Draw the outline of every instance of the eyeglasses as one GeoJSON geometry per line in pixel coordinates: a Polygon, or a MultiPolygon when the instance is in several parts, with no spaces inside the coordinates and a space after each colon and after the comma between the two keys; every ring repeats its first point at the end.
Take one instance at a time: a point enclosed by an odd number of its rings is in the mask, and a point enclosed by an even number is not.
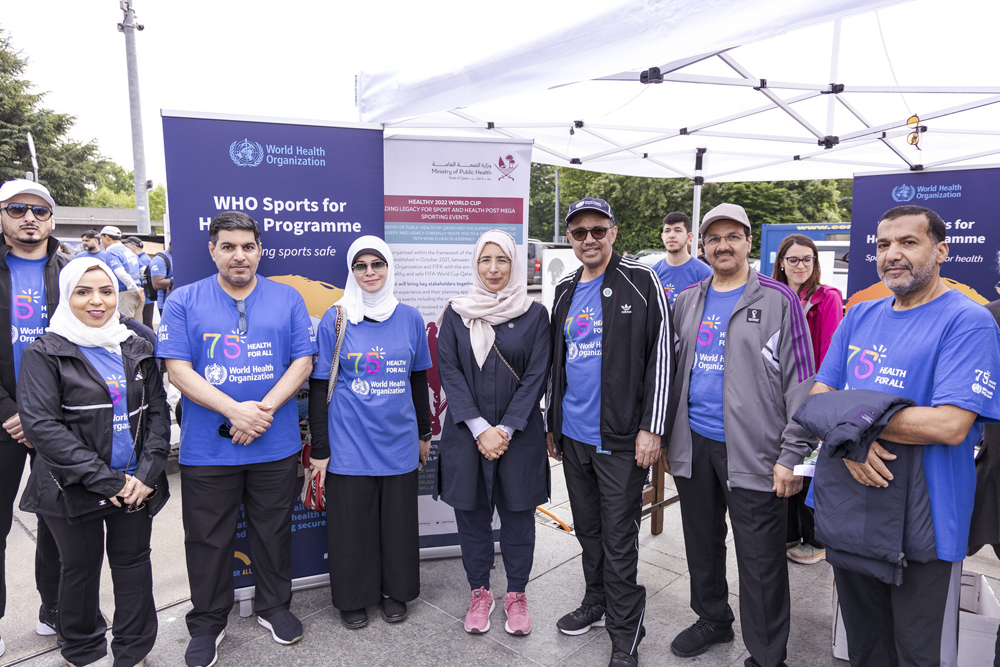
{"type": "Polygon", "coordinates": [[[810,267],[814,264],[815,258],[814,256],[801,257],[794,257],[782,256],[782,259],[786,261],[790,265],[794,267],[798,266],[801,263],[805,267],[810,267]]]}
{"type": "Polygon", "coordinates": [[[388,266],[387,262],[381,260],[377,260],[370,263],[358,262],[352,265],[352,269],[355,273],[362,274],[367,272],[369,265],[373,271],[379,271],[384,270],[388,266]]]}
{"type": "Polygon", "coordinates": [[[248,330],[248,324],[246,306],[244,300],[234,300],[235,304],[240,315],[238,323],[238,332],[241,336],[247,334],[248,330]]]}
{"type": "Polygon", "coordinates": [[[579,228],[568,231],[569,235],[575,240],[579,242],[583,242],[589,233],[594,240],[600,240],[604,238],[610,229],[610,227],[599,226],[587,229],[583,228],[579,228]]]}
{"type": "Polygon", "coordinates": [[[704,245],[707,247],[716,245],[723,239],[725,239],[729,245],[734,245],[745,240],[747,236],[737,233],[731,233],[723,237],[724,236],[715,235],[704,237],[704,245]]]}
{"type": "Polygon", "coordinates": [[[11,218],[18,219],[24,217],[30,208],[30,210],[37,221],[46,221],[52,216],[52,209],[46,206],[40,205],[31,205],[20,203],[11,203],[4,207],[0,207],[0,210],[6,210],[8,214],[11,218]]]}
{"type": "Polygon", "coordinates": [[[218,427],[217,431],[219,436],[229,439],[232,439],[231,426],[224,422],[218,427]]]}

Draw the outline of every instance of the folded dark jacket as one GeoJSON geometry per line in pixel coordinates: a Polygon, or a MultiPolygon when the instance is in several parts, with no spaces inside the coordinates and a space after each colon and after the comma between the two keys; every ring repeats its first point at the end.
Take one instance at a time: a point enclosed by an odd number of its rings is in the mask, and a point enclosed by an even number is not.
{"type": "Polygon", "coordinates": [[[890,584],[901,585],[905,561],[925,562],[936,559],[929,498],[922,466],[923,447],[898,444],[879,439],[879,443],[897,458],[883,461],[894,477],[885,488],[864,486],[856,481],[840,458],[860,462],[865,461],[871,446],[898,410],[915,404],[910,399],[872,390],[850,390],[823,393],[809,397],[792,418],[823,441],[823,454],[819,456],[813,482],[817,539],[827,547],[827,559],[832,565],[873,577],[890,584]]]}

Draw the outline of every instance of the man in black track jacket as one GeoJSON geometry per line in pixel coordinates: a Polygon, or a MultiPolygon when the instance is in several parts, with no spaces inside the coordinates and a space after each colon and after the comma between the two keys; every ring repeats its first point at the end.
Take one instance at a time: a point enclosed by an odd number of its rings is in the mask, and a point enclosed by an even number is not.
{"type": "MultiPolygon", "coordinates": [[[[34,447],[25,439],[20,421],[16,392],[16,382],[22,351],[48,326],[48,314],[53,312],[59,300],[58,276],[61,269],[69,262],[69,258],[58,253],[59,241],[50,235],[54,225],[54,200],[45,186],[17,178],[0,185],[0,220],[3,236],[0,240],[0,331],[11,333],[0,337],[0,450],[0,533],[3,539],[3,550],[0,554],[0,619],[4,614],[6,603],[5,557],[6,539],[12,526],[13,504],[18,492],[26,456],[34,460],[34,447]]],[[[55,635],[56,614],[60,573],[60,562],[57,546],[44,521],[38,519],[35,567],[36,586],[42,601],[36,632],[41,635],[55,635]]],[[[0,656],[5,651],[4,641],[0,638],[0,656]]]]}
{"type": "Polygon", "coordinates": [[[563,634],[576,635],[605,624],[612,641],[611,667],[630,667],[638,664],[637,647],[644,634],[645,589],[636,582],[643,484],[649,467],[659,457],[662,436],[667,432],[669,383],[673,368],[673,333],[669,308],[660,282],[650,267],[618,256],[611,248],[618,232],[612,210],[604,200],[589,198],[572,203],[567,216],[568,236],[583,267],[557,284],[552,314],[554,337],[553,365],[547,404],[547,437],[549,454],[563,461],[577,538],[582,546],[586,591],[581,607],[559,619],[557,626],[563,634]]]}

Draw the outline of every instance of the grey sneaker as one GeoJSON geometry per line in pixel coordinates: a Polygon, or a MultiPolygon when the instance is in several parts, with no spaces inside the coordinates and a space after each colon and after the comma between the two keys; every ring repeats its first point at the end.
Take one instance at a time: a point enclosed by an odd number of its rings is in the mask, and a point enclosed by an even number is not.
{"type": "Polygon", "coordinates": [[[825,548],[819,548],[804,543],[786,550],[786,556],[791,560],[797,563],[806,564],[814,564],[825,559],[825,548]]]}

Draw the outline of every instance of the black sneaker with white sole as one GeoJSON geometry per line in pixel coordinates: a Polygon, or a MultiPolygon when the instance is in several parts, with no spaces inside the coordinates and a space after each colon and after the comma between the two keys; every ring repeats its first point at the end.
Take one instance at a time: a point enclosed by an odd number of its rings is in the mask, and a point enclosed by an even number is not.
{"type": "Polygon", "coordinates": [[[225,636],[225,628],[217,636],[207,635],[202,635],[191,638],[185,653],[185,662],[187,667],[213,667],[218,662],[218,647],[225,636]]]}
{"type": "Polygon", "coordinates": [[[270,631],[275,642],[285,645],[293,644],[301,639],[303,634],[303,627],[299,619],[289,611],[285,610],[280,610],[270,614],[266,617],[258,616],[258,623],[270,631]]]}
{"type": "Polygon", "coordinates": [[[734,641],[734,632],[731,625],[717,625],[707,621],[700,619],[698,621],[677,635],[671,645],[672,652],[679,657],[693,657],[705,652],[714,644],[734,641]]]}
{"type": "Polygon", "coordinates": [[[583,604],[577,609],[565,615],[557,621],[557,627],[562,633],[573,636],[586,633],[593,627],[605,627],[606,610],[604,606],[583,604]]]}
{"type": "Polygon", "coordinates": [[[47,609],[43,604],[39,610],[38,622],[36,626],[36,634],[42,636],[51,636],[57,634],[56,627],[58,611],[58,607],[52,607],[47,609]]]}

